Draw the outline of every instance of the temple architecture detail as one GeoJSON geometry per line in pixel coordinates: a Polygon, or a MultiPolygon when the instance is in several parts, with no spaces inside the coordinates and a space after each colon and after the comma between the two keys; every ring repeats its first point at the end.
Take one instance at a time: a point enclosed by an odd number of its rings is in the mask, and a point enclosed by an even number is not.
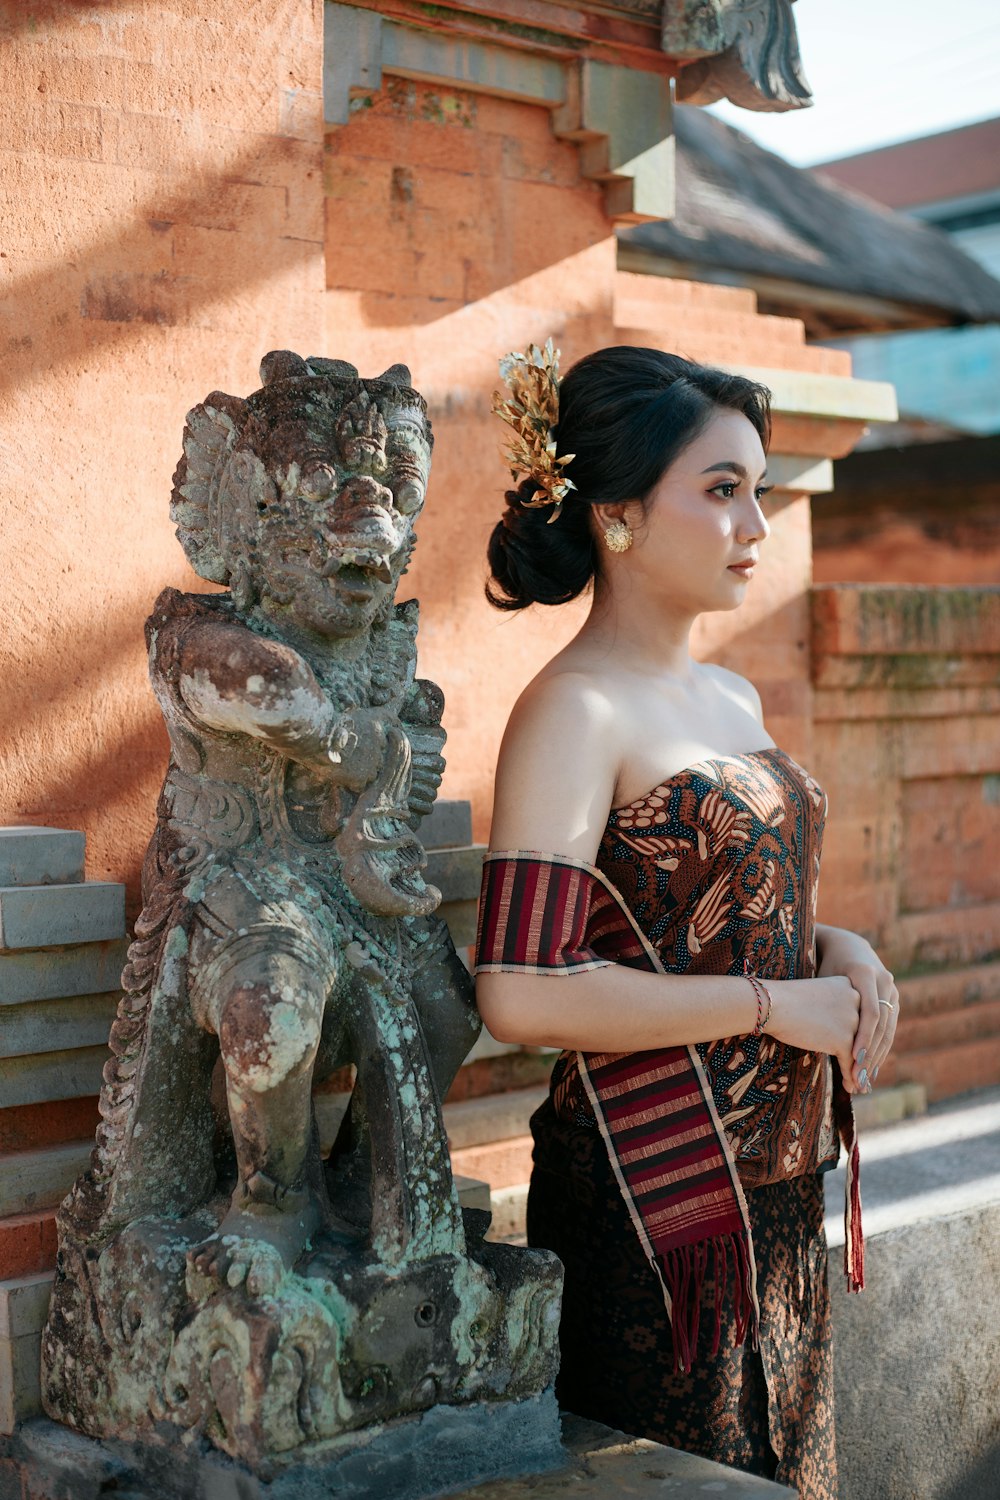
{"type": "MultiPolygon", "coordinates": [[[[204,1442],[255,1468],[324,1457],[324,1446],[358,1429],[446,1404],[513,1403],[545,1393],[554,1381],[561,1270],[553,1255],[484,1241],[488,1214],[461,1210],[451,1173],[440,1102],[481,1028],[468,975],[436,910],[441,894],[425,881],[420,822],[431,811],[443,769],[442,692],[416,675],[417,602],[395,603],[427,485],[432,440],[425,405],[402,364],[366,381],[347,363],[275,351],[262,361],[262,388],[245,400],[215,392],[189,414],[171,511],[191,567],[225,593],[162,592],[147,624],[150,676],[170,736],[171,756],[143,874],[143,898],[111,1036],[92,1163],[58,1211],[59,1261],[42,1351],[44,1403],[48,1414],[93,1437],[204,1442]],[[351,1103],[329,1160],[320,1160],[312,1085],[349,1064],[357,1070],[351,1103]]],[[[554,1399],[548,1394],[548,1437],[558,1446],[554,1399]]]]}
{"type": "Polygon", "coordinates": [[[327,125],[339,127],[376,95],[390,76],[536,103],[550,109],[554,136],[578,144],[582,177],[602,184],[607,216],[619,225],[668,218],[674,210],[674,178],[671,79],[679,102],[706,104],[725,98],[753,111],[786,111],[813,102],[799,54],[791,0],[676,0],[567,6],[545,0],[531,7],[529,20],[518,5],[492,8],[488,14],[452,4],[431,8],[412,0],[365,0],[349,5],[326,0],[324,106],[327,125]]]}

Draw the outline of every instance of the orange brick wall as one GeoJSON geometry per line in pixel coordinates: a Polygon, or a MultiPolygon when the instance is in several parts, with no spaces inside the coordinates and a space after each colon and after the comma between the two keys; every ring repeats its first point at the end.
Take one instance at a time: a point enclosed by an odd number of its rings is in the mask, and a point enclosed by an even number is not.
{"type": "MultiPolygon", "coordinates": [[[[487,838],[496,752],[511,705],[532,674],[580,627],[588,602],[504,618],[484,601],[486,539],[501,510],[507,475],[500,454],[502,431],[489,411],[499,354],[551,336],[562,349],[564,366],[591,348],[622,342],[652,344],[698,359],[846,375],[850,360],[841,352],[808,348],[797,321],[760,316],[751,292],[617,272],[615,245],[597,186],[581,179],[576,148],[553,137],[549,113],[539,106],[390,79],[379,95],[358,98],[351,122],[330,132],[326,147],[328,346],[373,372],[404,354],[431,404],[437,442],[431,486],[410,578],[422,605],[421,668],[445,689],[448,763],[443,795],[472,800],[476,838],[487,838]]],[[[761,686],[774,735],[795,754],[809,755],[811,722],[807,592],[811,579],[809,499],[786,494],[772,502],[774,530],[751,598],[739,615],[709,618],[699,624],[697,649],[747,673],[761,686]]],[[[861,431],[861,424],[778,417],[774,442],[785,451],[822,455],[847,451],[861,431]]]]}
{"type": "Polygon", "coordinates": [[[165,761],[165,737],[146,679],[142,624],[163,585],[194,586],[169,523],[167,505],[185,411],[215,387],[247,392],[267,348],[322,344],[322,0],[259,0],[237,7],[137,0],[133,5],[16,4],[3,9],[0,165],[6,190],[0,263],[0,402],[3,407],[5,498],[0,514],[5,623],[0,649],[0,713],[5,743],[0,765],[0,823],[37,822],[86,829],[89,875],[134,882],[165,761]]]}

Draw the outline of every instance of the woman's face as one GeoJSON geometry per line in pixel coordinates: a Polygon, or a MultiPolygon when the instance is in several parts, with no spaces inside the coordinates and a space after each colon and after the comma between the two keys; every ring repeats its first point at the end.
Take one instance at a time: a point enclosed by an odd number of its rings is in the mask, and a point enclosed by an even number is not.
{"type": "Polygon", "coordinates": [[[624,517],[635,533],[632,548],[618,556],[601,549],[607,570],[620,567],[678,609],[692,614],[734,608],[744,599],[759,551],[770,530],[759,503],[768,488],[764,483],[766,460],[760,438],[750,421],[739,412],[721,408],[671,465],[650,494],[645,517],[638,502],[624,506],[624,517]]]}

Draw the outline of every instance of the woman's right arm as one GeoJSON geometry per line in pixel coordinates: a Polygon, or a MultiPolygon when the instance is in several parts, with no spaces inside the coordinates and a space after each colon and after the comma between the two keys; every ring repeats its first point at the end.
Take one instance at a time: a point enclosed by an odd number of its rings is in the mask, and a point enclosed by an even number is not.
{"type": "MultiPolygon", "coordinates": [[[[477,1003],[489,1032],[498,1040],[560,1049],[625,1052],[691,1044],[752,1032],[758,1011],[752,985],[740,976],[659,975],[615,964],[581,973],[542,975],[483,973],[476,978],[477,1003]]],[[[621,756],[621,728],[614,707],[586,677],[568,672],[533,683],[515,706],[499,754],[490,848],[564,855],[593,865],[613,800],[621,756]]],[[[774,1002],[767,1032],[789,1045],[838,1056],[847,1085],[852,1088],[853,1042],[858,1022],[859,996],[847,979],[838,978],[767,982],[774,1002]]]]}

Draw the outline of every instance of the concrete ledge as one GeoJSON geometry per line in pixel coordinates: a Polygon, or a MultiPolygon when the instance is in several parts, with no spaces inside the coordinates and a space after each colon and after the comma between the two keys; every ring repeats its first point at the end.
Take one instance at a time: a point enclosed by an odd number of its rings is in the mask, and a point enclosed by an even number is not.
{"type": "Polygon", "coordinates": [[[772,409],[777,413],[865,421],[895,421],[898,415],[895,390],[891,383],[860,380],[852,377],[742,365],[728,366],[735,373],[764,384],[772,393],[772,409]]]}
{"type": "Polygon", "coordinates": [[[0,828],[0,887],[6,887],[79,883],[84,880],[85,838],[83,832],[35,826],[12,826],[0,828]]]}
{"type": "Polygon", "coordinates": [[[124,904],[125,888],[122,884],[107,882],[87,882],[60,886],[10,886],[0,889],[0,949],[30,949],[119,938],[125,934],[124,904]]]}
{"type": "Polygon", "coordinates": [[[110,992],[118,986],[126,959],[128,943],[125,938],[110,941],[88,942],[47,950],[0,954],[0,1007],[51,999],[110,992]]]}
{"type": "MultiPolygon", "coordinates": [[[[1000,1493],[1000,1135],[1000,1088],[933,1106],[925,1117],[875,1131],[863,1141],[861,1179],[866,1237],[866,1291],[848,1296],[835,1253],[831,1256],[838,1442],[842,1500],[982,1500],[1000,1493]]],[[[828,1238],[842,1243],[842,1176],[828,1183],[828,1238]]]]}

